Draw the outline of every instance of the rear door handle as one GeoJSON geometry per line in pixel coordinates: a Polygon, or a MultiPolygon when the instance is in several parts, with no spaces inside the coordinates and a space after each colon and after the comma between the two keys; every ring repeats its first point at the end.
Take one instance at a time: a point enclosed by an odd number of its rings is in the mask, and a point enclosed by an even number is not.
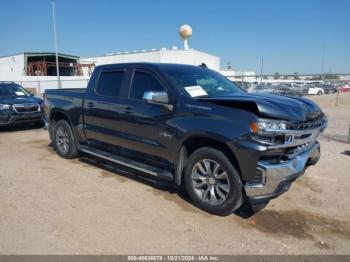
{"type": "Polygon", "coordinates": [[[133,107],[127,106],[126,106],[122,108],[122,112],[125,113],[129,113],[127,114],[132,113],[134,112],[133,107]]]}

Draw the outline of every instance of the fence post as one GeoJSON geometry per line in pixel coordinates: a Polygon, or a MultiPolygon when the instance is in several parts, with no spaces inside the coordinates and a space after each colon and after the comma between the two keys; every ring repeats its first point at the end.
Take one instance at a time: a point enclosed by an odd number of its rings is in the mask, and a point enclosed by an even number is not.
{"type": "Polygon", "coordinates": [[[337,90],[336,99],[336,106],[338,106],[339,98],[339,90],[337,90]]]}
{"type": "Polygon", "coordinates": [[[41,95],[41,90],[40,81],[38,78],[37,83],[38,83],[37,86],[37,94],[40,95],[41,95]]]}

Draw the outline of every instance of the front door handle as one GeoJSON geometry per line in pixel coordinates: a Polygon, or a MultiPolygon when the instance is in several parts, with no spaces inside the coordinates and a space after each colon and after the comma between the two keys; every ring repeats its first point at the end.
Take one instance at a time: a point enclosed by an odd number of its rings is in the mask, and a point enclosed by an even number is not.
{"type": "Polygon", "coordinates": [[[125,113],[130,114],[128,113],[133,113],[134,112],[133,107],[129,106],[126,106],[122,108],[122,112],[125,113]]]}

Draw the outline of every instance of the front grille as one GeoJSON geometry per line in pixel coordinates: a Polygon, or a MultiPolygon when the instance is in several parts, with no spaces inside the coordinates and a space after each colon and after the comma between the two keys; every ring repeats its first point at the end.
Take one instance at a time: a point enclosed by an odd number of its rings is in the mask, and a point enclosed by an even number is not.
{"type": "Polygon", "coordinates": [[[13,109],[18,113],[23,113],[36,112],[40,111],[40,106],[37,104],[15,104],[14,106],[13,104],[13,109]]]}
{"type": "Polygon", "coordinates": [[[292,130],[301,130],[314,129],[319,127],[323,125],[325,121],[324,115],[322,114],[319,115],[319,116],[313,119],[308,121],[304,121],[292,122],[291,127],[292,130]]]}
{"type": "Polygon", "coordinates": [[[306,151],[310,149],[315,143],[315,141],[311,141],[313,142],[308,142],[292,148],[290,148],[286,151],[285,156],[288,159],[292,159],[298,155],[301,154],[306,151]]]}

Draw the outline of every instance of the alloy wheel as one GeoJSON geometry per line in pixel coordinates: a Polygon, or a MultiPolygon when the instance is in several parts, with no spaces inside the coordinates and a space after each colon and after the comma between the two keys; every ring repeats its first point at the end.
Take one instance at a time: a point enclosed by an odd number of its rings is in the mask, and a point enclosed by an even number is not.
{"type": "Polygon", "coordinates": [[[209,159],[202,159],[195,164],[192,169],[191,175],[192,183],[193,188],[198,197],[203,201],[212,205],[219,205],[223,203],[227,198],[230,191],[230,187],[228,175],[226,171],[222,168],[220,164],[213,160],[209,159]]]}
{"type": "Polygon", "coordinates": [[[67,130],[63,127],[61,126],[57,128],[56,135],[55,140],[56,138],[56,145],[59,151],[65,154],[68,152],[69,148],[69,141],[68,134],[67,130]]]}

